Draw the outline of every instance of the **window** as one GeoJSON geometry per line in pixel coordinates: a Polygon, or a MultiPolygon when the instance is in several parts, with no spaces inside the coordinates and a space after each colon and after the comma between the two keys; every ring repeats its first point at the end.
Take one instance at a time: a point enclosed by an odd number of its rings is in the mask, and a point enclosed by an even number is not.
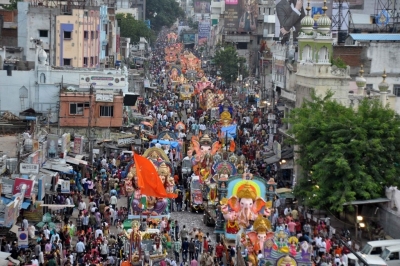
{"type": "Polygon", "coordinates": [[[48,30],[39,30],[39,37],[48,37],[48,30]]]}
{"type": "Polygon", "coordinates": [[[70,115],[83,115],[83,110],[84,104],[82,103],[70,103],[70,112],[69,110],[70,115]]]}
{"type": "Polygon", "coordinates": [[[71,39],[72,37],[72,32],[68,31],[64,31],[63,34],[64,39],[71,39]]]}
{"type": "Polygon", "coordinates": [[[113,117],[113,106],[100,106],[100,117],[113,117]]]}
{"type": "Polygon", "coordinates": [[[88,39],[88,31],[84,31],[84,39],[88,39]]]}
{"type": "Polygon", "coordinates": [[[94,31],[91,31],[91,39],[94,39],[95,37],[94,31]]]}
{"type": "Polygon", "coordinates": [[[72,64],[72,59],[65,59],[64,57],[63,61],[63,65],[66,66],[71,66],[72,64]]]}
{"type": "Polygon", "coordinates": [[[83,65],[84,64],[86,67],[88,64],[88,57],[84,57],[83,65]]]}
{"type": "Polygon", "coordinates": [[[393,84],[393,94],[397,96],[398,97],[400,97],[400,84],[393,84]]]}
{"type": "Polygon", "coordinates": [[[94,63],[94,57],[90,57],[90,65],[93,65],[94,63]]]}

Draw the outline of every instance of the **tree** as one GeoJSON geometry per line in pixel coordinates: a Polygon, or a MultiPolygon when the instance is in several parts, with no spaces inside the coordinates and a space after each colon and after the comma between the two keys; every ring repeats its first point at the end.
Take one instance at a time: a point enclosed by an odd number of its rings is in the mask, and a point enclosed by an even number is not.
{"type": "Polygon", "coordinates": [[[0,5],[0,7],[1,7],[6,10],[17,10],[18,8],[17,9],[18,2],[20,2],[23,0],[10,0],[10,2],[9,0],[10,4],[4,4],[0,5]]]}
{"type": "Polygon", "coordinates": [[[239,57],[236,50],[234,46],[230,45],[225,46],[220,48],[215,55],[214,60],[215,64],[220,68],[221,76],[226,83],[231,83],[237,79],[238,72],[243,75],[243,78],[248,75],[245,69],[245,65],[246,61],[245,58],[239,57]]]}
{"type": "Polygon", "coordinates": [[[346,107],[331,99],[333,93],[329,92],[326,97],[321,98],[312,93],[311,100],[306,100],[301,107],[293,110],[285,121],[293,126],[289,131],[294,137],[293,144],[298,145],[297,151],[299,155],[297,162],[302,168],[302,176],[295,187],[294,194],[308,206],[339,212],[343,210],[343,203],[358,200],[364,200],[382,197],[384,193],[384,186],[399,185],[400,169],[394,164],[400,162],[400,118],[393,110],[382,106],[378,100],[365,99],[361,102],[357,111],[350,107],[346,107]]]}
{"type": "Polygon", "coordinates": [[[126,37],[131,38],[131,42],[135,43],[139,42],[140,38],[141,37],[145,37],[146,39],[150,39],[151,43],[155,41],[155,36],[153,31],[142,21],[137,20],[130,14],[117,14],[117,19],[119,22],[120,29],[120,33],[121,37],[126,37]]]}
{"type": "Polygon", "coordinates": [[[178,19],[182,19],[185,17],[185,13],[179,5],[175,0],[146,0],[146,18],[150,20],[152,26],[155,31],[160,31],[164,26],[168,28],[172,26],[178,19]]]}

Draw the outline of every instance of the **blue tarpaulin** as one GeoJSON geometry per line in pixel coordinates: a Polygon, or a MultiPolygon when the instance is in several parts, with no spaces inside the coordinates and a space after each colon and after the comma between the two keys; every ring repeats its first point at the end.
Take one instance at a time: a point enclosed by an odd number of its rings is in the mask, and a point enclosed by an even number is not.
{"type": "Polygon", "coordinates": [[[224,127],[223,128],[222,126],[221,131],[223,135],[224,137],[226,133],[228,134],[228,138],[235,138],[236,136],[237,129],[237,125],[232,125],[224,127]]]}
{"type": "MultiPolygon", "coordinates": [[[[21,208],[24,209],[28,209],[29,205],[30,207],[31,201],[27,199],[26,198],[22,204],[21,208]]],[[[13,197],[12,199],[4,197],[1,197],[3,204],[7,205],[8,204],[13,201],[14,201],[15,198],[13,197]]]]}
{"type": "Polygon", "coordinates": [[[162,145],[170,145],[172,149],[173,148],[177,149],[179,147],[179,143],[176,141],[159,140],[152,140],[151,145],[151,147],[155,146],[155,145],[157,142],[162,145]]]}

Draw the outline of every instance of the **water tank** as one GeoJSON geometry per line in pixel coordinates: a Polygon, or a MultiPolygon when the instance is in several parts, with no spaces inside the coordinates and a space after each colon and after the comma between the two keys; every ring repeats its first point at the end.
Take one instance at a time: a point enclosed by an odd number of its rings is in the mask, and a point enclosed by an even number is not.
{"type": "Polygon", "coordinates": [[[6,160],[6,167],[9,171],[10,175],[11,174],[17,173],[18,162],[17,158],[9,158],[7,159],[6,160]]]}
{"type": "Polygon", "coordinates": [[[32,139],[25,139],[24,144],[24,151],[28,153],[33,151],[33,143],[32,139]]]}

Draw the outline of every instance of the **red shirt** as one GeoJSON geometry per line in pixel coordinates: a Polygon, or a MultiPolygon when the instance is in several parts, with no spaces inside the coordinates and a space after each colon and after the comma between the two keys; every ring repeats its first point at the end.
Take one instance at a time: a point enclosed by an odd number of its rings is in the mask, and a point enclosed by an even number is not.
{"type": "Polygon", "coordinates": [[[209,247],[207,239],[204,239],[203,242],[203,250],[207,251],[208,249],[208,245],[209,247]]]}
{"type": "Polygon", "coordinates": [[[223,245],[219,244],[220,245],[217,245],[216,249],[216,253],[217,257],[222,257],[224,249],[223,245]]]}

